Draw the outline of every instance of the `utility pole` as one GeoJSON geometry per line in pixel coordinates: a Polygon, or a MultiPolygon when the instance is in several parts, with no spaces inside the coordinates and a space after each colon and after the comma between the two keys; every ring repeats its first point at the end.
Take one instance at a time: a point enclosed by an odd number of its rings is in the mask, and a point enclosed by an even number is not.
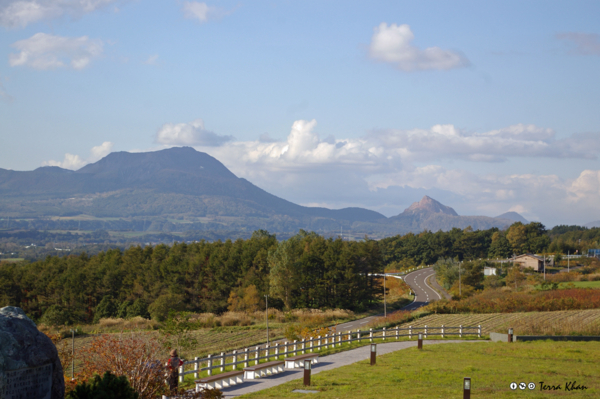
{"type": "Polygon", "coordinates": [[[265,295],[266,305],[266,320],[267,338],[267,345],[269,345],[269,333],[268,316],[268,295],[265,295]]]}

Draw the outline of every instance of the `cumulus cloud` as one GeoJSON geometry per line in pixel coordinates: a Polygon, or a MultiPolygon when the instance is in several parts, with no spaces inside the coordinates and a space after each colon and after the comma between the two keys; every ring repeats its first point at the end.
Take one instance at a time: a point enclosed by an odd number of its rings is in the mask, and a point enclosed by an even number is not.
{"type": "Polygon", "coordinates": [[[191,2],[187,1],[183,3],[182,10],[185,18],[199,21],[200,23],[204,23],[212,19],[219,18],[224,16],[230,13],[232,11],[226,11],[218,7],[210,6],[207,3],[194,1],[191,2]]]}
{"type": "Polygon", "coordinates": [[[65,169],[76,170],[90,163],[98,161],[110,153],[114,144],[111,142],[104,142],[100,145],[94,147],[90,150],[90,154],[88,158],[84,159],[78,155],[66,153],[63,161],[58,161],[52,160],[43,162],[41,166],[57,166],[65,169]]]}
{"type": "Polygon", "coordinates": [[[173,146],[178,145],[203,146],[213,147],[222,145],[227,142],[233,140],[234,136],[229,136],[219,135],[211,131],[205,130],[203,119],[197,119],[190,123],[183,123],[175,124],[169,123],[165,124],[160,128],[155,137],[155,142],[160,144],[173,146]]]}
{"type": "Polygon", "coordinates": [[[58,36],[42,33],[37,33],[30,38],[15,42],[11,46],[20,52],[9,54],[9,64],[12,66],[26,66],[40,70],[68,67],[75,69],[82,69],[89,65],[92,59],[99,57],[102,53],[103,49],[103,45],[102,41],[89,38],[85,36],[75,38],[58,36]]]}
{"type": "MultiPolygon", "coordinates": [[[[524,216],[530,220],[537,220],[541,217],[557,218],[562,215],[557,211],[576,201],[578,208],[594,211],[593,201],[600,201],[600,195],[594,185],[598,177],[592,173],[584,174],[573,181],[553,175],[525,174],[504,175],[500,174],[482,175],[465,169],[449,169],[438,164],[440,159],[460,159],[475,162],[504,161],[535,157],[553,160],[557,158],[580,159],[595,159],[600,152],[600,135],[589,133],[557,140],[554,130],[529,124],[518,124],[485,132],[466,132],[452,125],[436,125],[428,129],[396,130],[377,130],[357,138],[337,138],[319,133],[316,120],[298,120],[293,123],[286,139],[277,141],[266,135],[254,141],[227,141],[218,146],[195,145],[198,150],[206,152],[217,158],[236,174],[281,197],[303,204],[328,204],[333,207],[360,206],[382,211],[389,215],[397,214],[424,194],[434,194],[435,198],[469,214],[497,215],[512,209],[525,209],[524,216]]],[[[166,144],[175,143],[193,145],[194,139],[181,139],[185,134],[176,134],[176,140],[166,140],[166,144]]],[[[180,125],[189,130],[189,123],[180,125]]],[[[204,124],[197,124],[202,131],[204,124]]]]}
{"type": "Polygon", "coordinates": [[[568,42],[571,46],[571,53],[581,55],[600,55],[600,35],[591,33],[571,32],[564,32],[556,35],[556,38],[568,42]]]}
{"type": "Polygon", "coordinates": [[[52,19],[67,15],[75,17],[92,12],[107,5],[112,4],[117,2],[117,0],[4,0],[0,2],[0,25],[9,28],[13,28],[24,27],[30,24],[38,21],[52,19]]]}
{"type": "Polygon", "coordinates": [[[409,25],[405,24],[399,25],[393,24],[389,25],[383,21],[379,26],[375,27],[369,48],[369,53],[370,57],[376,60],[392,64],[401,70],[407,72],[425,70],[446,70],[456,68],[465,67],[469,65],[469,61],[463,56],[455,51],[445,50],[438,47],[430,47],[423,50],[413,45],[414,35],[409,25]]]}

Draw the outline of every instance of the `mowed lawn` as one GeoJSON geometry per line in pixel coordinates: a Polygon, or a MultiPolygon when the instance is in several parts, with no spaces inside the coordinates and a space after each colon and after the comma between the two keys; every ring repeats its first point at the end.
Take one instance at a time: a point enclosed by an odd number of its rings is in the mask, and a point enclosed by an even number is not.
{"type": "Polygon", "coordinates": [[[462,398],[463,377],[472,377],[472,398],[536,398],[555,397],[600,398],[600,342],[523,342],[510,344],[485,342],[430,345],[425,341],[423,350],[412,348],[377,357],[377,366],[370,366],[366,360],[347,366],[313,375],[311,388],[304,388],[300,379],[269,389],[242,396],[244,398],[294,398],[298,397],[323,398],[462,398]],[[511,382],[536,383],[536,390],[510,390],[511,382]],[[574,381],[576,386],[587,386],[586,390],[565,391],[565,384],[574,381]],[[540,390],[540,381],[547,385],[560,386],[560,390],[540,390]],[[293,389],[310,389],[320,391],[312,394],[293,393],[293,389]]]}

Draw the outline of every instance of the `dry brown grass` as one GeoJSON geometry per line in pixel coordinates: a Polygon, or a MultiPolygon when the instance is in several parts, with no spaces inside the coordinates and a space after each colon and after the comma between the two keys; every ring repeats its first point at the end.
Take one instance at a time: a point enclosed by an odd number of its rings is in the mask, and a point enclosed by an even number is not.
{"type": "Polygon", "coordinates": [[[544,312],[500,313],[478,314],[432,314],[400,325],[404,328],[410,325],[414,327],[422,327],[426,325],[432,327],[439,327],[443,325],[449,327],[482,325],[482,334],[488,334],[492,332],[506,332],[511,326],[517,335],[600,335],[600,309],[589,309],[587,310],[575,310],[544,312]]]}

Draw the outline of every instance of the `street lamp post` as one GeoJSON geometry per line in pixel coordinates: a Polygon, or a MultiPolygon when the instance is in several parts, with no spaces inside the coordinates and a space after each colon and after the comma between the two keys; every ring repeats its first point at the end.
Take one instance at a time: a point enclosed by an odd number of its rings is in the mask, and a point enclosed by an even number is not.
{"type": "Polygon", "coordinates": [[[266,317],[265,315],[266,320],[267,338],[267,345],[269,345],[269,333],[268,316],[268,295],[265,295],[266,307],[266,317]]]}
{"type": "Polygon", "coordinates": [[[383,276],[384,284],[384,316],[386,319],[387,315],[386,296],[386,275],[384,270],[384,278],[383,276]]]}
{"type": "Polygon", "coordinates": [[[459,297],[462,297],[461,284],[461,263],[463,262],[460,262],[459,265],[459,297]]]}

